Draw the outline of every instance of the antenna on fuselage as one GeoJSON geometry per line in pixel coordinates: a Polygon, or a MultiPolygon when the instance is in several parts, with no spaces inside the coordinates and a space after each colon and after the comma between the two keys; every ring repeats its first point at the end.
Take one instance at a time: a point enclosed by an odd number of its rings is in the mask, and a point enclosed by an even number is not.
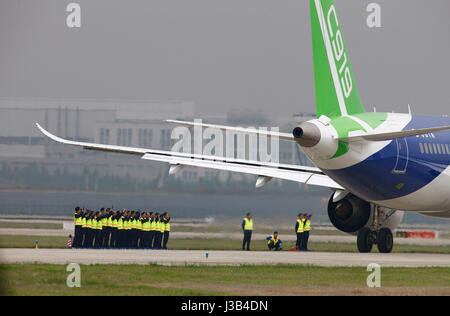
{"type": "Polygon", "coordinates": [[[412,111],[409,103],[408,106],[408,112],[411,117],[412,115],[412,111]]]}

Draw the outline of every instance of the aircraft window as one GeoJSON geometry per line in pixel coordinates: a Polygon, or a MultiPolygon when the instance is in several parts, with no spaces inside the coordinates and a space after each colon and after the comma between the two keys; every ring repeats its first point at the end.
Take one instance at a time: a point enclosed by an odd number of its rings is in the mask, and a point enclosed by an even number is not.
{"type": "Polygon", "coordinates": [[[434,155],[435,154],[439,153],[437,151],[437,149],[436,144],[432,144],[433,148],[434,155]]]}
{"type": "Polygon", "coordinates": [[[430,154],[434,154],[432,145],[430,144],[426,144],[424,145],[428,145],[429,150],[430,154]]]}
{"type": "Polygon", "coordinates": [[[424,154],[424,147],[422,143],[419,143],[420,150],[421,154],[424,154]]]}
{"type": "Polygon", "coordinates": [[[449,154],[450,156],[450,150],[448,144],[445,144],[447,154],[449,154]]]}
{"type": "Polygon", "coordinates": [[[429,154],[429,152],[427,144],[425,143],[423,147],[424,147],[424,150],[426,154],[429,154]]]}
{"type": "Polygon", "coordinates": [[[100,128],[100,143],[105,144],[109,144],[109,128],[100,128]]]}
{"type": "Polygon", "coordinates": [[[442,154],[440,144],[437,144],[437,149],[439,154],[442,154]]]}
{"type": "Polygon", "coordinates": [[[446,154],[446,150],[445,149],[444,144],[441,144],[442,152],[442,154],[446,154]]]}

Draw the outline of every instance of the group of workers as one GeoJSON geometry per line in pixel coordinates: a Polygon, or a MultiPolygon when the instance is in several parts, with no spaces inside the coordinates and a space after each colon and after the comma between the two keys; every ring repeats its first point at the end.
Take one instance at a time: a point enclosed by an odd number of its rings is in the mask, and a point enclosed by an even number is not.
{"type": "MultiPolygon", "coordinates": [[[[107,208],[101,208],[101,210],[96,212],[78,207],[77,206],[73,217],[75,226],[75,234],[72,245],[73,248],[108,248],[131,249],[167,249],[170,233],[170,218],[168,213],[130,211],[124,210],[120,211],[107,208]]],[[[295,232],[297,236],[295,251],[308,251],[308,245],[309,235],[311,228],[311,215],[299,213],[295,227],[295,232]]],[[[242,228],[244,235],[242,250],[250,251],[250,246],[253,229],[253,218],[251,213],[247,213],[242,222],[242,228]]],[[[279,237],[278,231],[274,233],[266,238],[268,250],[281,251],[282,240],[279,237]]]]}
{"type": "Polygon", "coordinates": [[[167,249],[170,232],[170,218],[168,213],[130,211],[124,210],[120,211],[107,208],[101,208],[101,210],[96,212],[76,207],[74,216],[75,234],[72,245],[73,248],[108,248],[131,249],[167,249]]]}
{"type": "Polygon", "coordinates": [[[295,227],[295,230],[297,235],[296,246],[296,250],[301,251],[309,251],[308,246],[309,236],[311,228],[311,222],[310,220],[312,215],[299,213],[298,216],[295,227]]]}
{"type": "MultiPolygon", "coordinates": [[[[300,213],[297,218],[295,226],[295,232],[297,237],[296,244],[294,251],[309,251],[308,247],[309,235],[311,228],[311,217],[312,215],[300,213]]],[[[242,223],[242,228],[244,235],[242,247],[243,252],[244,250],[250,251],[250,246],[253,229],[253,218],[251,213],[247,213],[246,217],[243,218],[242,223]]],[[[281,246],[283,242],[279,237],[278,231],[274,233],[266,238],[267,244],[269,250],[280,251],[282,250],[281,246]]]]}

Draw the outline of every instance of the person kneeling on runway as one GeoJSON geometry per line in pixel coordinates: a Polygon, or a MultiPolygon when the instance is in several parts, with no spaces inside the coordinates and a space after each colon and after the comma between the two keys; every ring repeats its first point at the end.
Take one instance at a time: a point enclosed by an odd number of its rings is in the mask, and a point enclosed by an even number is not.
{"type": "Polygon", "coordinates": [[[278,232],[274,232],[273,235],[267,237],[266,239],[268,242],[268,247],[269,251],[273,250],[276,251],[280,251],[282,250],[281,245],[283,243],[280,238],[279,240],[278,232]]]}

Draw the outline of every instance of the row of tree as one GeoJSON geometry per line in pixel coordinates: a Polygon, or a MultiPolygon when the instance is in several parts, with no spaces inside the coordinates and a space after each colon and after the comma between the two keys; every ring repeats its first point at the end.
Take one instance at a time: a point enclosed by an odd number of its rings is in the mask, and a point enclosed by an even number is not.
{"type": "MultiPolygon", "coordinates": [[[[146,180],[136,179],[127,174],[125,176],[109,175],[100,175],[97,170],[91,170],[85,167],[81,173],[71,173],[65,168],[58,168],[51,172],[44,166],[41,166],[35,163],[31,163],[21,168],[10,168],[6,163],[2,163],[0,171],[0,184],[10,188],[56,190],[107,192],[146,192],[158,189],[169,190],[177,190],[201,192],[247,191],[254,190],[254,180],[252,177],[244,178],[238,182],[231,179],[231,173],[226,181],[220,180],[218,176],[210,179],[199,178],[196,182],[185,181],[169,176],[167,172],[162,172],[160,178],[146,180]]],[[[272,190],[288,190],[299,191],[298,184],[287,181],[280,183],[270,183],[266,186],[272,190]]]]}

